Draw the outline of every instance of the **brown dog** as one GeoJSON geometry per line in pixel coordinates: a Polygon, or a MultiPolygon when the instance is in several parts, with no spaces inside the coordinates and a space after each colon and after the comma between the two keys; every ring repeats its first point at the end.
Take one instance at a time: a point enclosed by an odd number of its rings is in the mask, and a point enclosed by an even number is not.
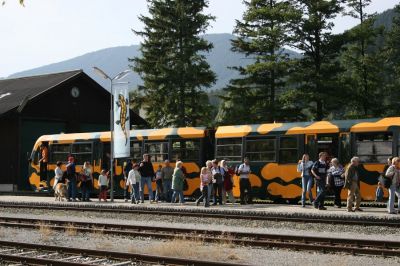
{"type": "Polygon", "coordinates": [[[62,202],[64,197],[65,199],[67,195],[67,187],[66,185],[62,183],[58,183],[56,186],[54,194],[56,202],[57,200],[62,202]]]}

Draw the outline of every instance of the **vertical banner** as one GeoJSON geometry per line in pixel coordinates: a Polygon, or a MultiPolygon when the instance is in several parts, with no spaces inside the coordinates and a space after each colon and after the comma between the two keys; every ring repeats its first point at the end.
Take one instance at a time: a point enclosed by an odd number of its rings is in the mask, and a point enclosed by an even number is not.
{"type": "Polygon", "coordinates": [[[125,158],[130,156],[130,130],[129,107],[129,100],[128,83],[117,83],[113,85],[114,115],[114,158],[125,158]]]}

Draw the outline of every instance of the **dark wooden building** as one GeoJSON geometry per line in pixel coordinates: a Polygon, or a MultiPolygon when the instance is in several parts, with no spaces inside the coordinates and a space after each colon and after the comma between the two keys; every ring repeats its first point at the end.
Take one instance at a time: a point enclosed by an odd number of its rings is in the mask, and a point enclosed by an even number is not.
{"type": "MultiPolygon", "coordinates": [[[[28,158],[37,139],[40,135],[79,132],[102,131],[109,131],[110,111],[110,93],[81,70],[11,79],[0,80],[0,166],[0,191],[26,190],[30,188],[27,181],[28,163],[28,158]]],[[[130,117],[132,125],[142,125],[147,123],[139,116],[131,111],[130,117]]]]}

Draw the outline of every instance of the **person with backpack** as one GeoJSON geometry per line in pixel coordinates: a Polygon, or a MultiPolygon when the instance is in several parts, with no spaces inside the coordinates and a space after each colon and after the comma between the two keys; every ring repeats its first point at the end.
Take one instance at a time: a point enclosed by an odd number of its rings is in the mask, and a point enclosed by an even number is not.
{"type": "Polygon", "coordinates": [[[392,160],[392,164],[387,170],[385,175],[386,177],[387,178],[391,180],[391,183],[389,189],[388,188],[389,193],[389,197],[387,205],[387,209],[389,214],[398,214],[400,209],[400,158],[395,156],[392,160]],[[398,198],[398,206],[399,210],[397,212],[394,208],[395,196],[399,197],[398,198]]]}
{"type": "Polygon", "coordinates": [[[249,160],[246,156],[243,162],[238,168],[236,173],[239,177],[240,197],[240,203],[241,205],[250,204],[252,203],[251,190],[251,184],[249,179],[251,171],[249,160]]]}
{"type": "Polygon", "coordinates": [[[217,200],[219,204],[222,205],[222,199],[223,179],[222,170],[220,166],[219,167],[218,162],[215,158],[212,162],[213,167],[212,168],[211,173],[212,171],[212,180],[214,191],[214,201],[212,205],[217,205],[217,200]]]}
{"type": "Polygon", "coordinates": [[[357,157],[353,157],[351,160],[350,164],[347,168],[345,174],[345,181],[344,188],[348,189],[347,206],[347,208],[348,212],[361,211],[363,210],[360,208],[361,200],[359,181],[360,179],[358,165],[359,167],[360,159],[357,157]],[[353,210],[353,204],[355,200],[355,207],[353,210]]]}
{"type": "Polygon", "coordinates": [[[307,191],[308,192],[310,203],[314,202],[313,201],[312,191],[313,183],[313,179],[311,175],[311,169],[313,165],[313,162],[309,160],[309,156],[308,154],[304,154],[301,161],[299,162],[297,167],[297,171],[301,173],[302,181],[302,198],[301,196],[302,207],[305,207],[306,195],[307,191]]]}
{"type": "Polygon", "coordinates": [[[233,172],[232,170],[228,168],[227,162],[225,160],[221,160],[220,164],[223,175],[224,185],[223,183],[225,193],[224,192],[222,193],[227,194],[229,198],[230,203],[235,204],[235,199],[233,195],[233,172]]]}
{"type": "Polygon", "coordinates": [[[319,160],[316,161],[313,165],[311,169],[311,173],[312,173],[316,181],[317,189],[317,196],[313,204],[316,209],[322,210],[326,210],[324,203],[326,192],[327,171],[329,167],[329,166],[326,160],[327,156],[327,152],[320,152],[319,155],[319,160]]]}

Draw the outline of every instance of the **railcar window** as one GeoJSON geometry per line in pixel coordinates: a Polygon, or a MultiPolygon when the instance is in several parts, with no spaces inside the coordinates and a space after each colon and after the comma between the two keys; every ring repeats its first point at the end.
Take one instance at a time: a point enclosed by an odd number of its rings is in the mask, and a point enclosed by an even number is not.
{"type": "Polygon", "coordinates": [[[251,160],[249,161],[269,162],[276,161],[276,155],[275,151],[276,143],[276,139],[274,138],[264,138],[262,139],[247,139],[246,142],[246,156],[251,160]]]}
{"type": "Polygon", "coordinates": [[[66,162],[68,158],[68,157],[71,153],[71,145],[69,144],[52,144],[50,147],[50,162],[52,163],[56,163],[57,161],[66,162]]]}
{"type": "Polygon", "coordinates": [[[393,136],[391,132],[387,132],[383,133],[369,133],[357,134],[356,139],[357,156],[360,157],[361,161],[365,163],[385,163],[388,157],[392,156],[392,148],[393,136]]]}
{"type": "Polygon", "coordinates": [[[133,159],[138,162],[140,162],[142,159],[142,142],[133,142],[132,140],[130,148],[130,152],[132,159],[133,159]]]}
{"type": "Polygon", "coordinates": [[[172,158],[175,159],[179,158],[180,159],[186,161],[190,160],[194,161],[198,161],[200,157],[200,140],[177,140],[172,142],[172,158]]]}
{"type": "Polygon", "coordinates": [[[297,138],[295,137],[281,137],[280,139],[279,154],[279,159],[280,163],[296,163],[298,160],[297,138]]]}
{"type": "Polygon", "coordinates": [[[77,165],[82,165],[87,161],[91,162],[92,160],[92,143],[75,143],[73,144],[72,145],[72,150],[71,154],[75,159],[77,165]]]}
{"type": "Polygon", "coordinates": [[[242,158],[242,139],[240,138],[232,138],[228,139],[217,139],[216,152],[216,158],[220,160],[224,159],[229,161],[232,162],[240,162],[242,158]]]}
{"type": "Polygon", "coordinates": [[[151,156],[151,161],[154,162],[162,162],[167,159],[168,159],[168,142],[148,142],[150,143],[145,143],[145,152],[151,156]]]}

